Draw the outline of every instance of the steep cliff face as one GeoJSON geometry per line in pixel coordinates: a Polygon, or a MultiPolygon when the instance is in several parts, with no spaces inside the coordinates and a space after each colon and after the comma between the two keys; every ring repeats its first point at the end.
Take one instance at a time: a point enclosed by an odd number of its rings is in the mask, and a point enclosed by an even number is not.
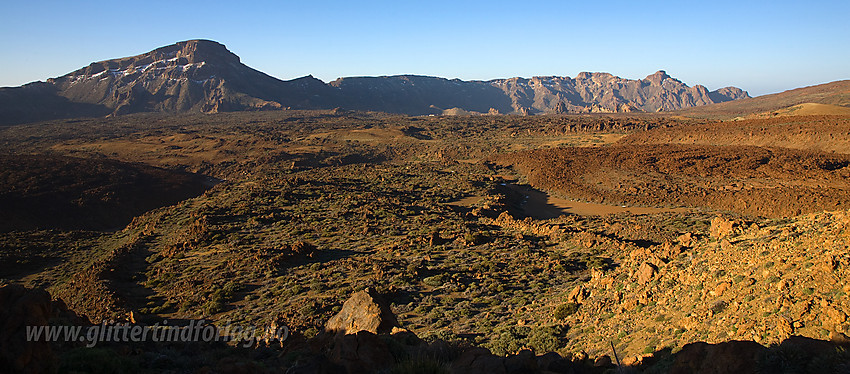
{"type": "Polygon", "coordinates": [[[493,85],[499,87],[510,98],[514,112],[549,113],[586,113],[609,112],[657,112],[711,104],[749,96],[745,92],[737,88],[732,87],[710,92],[704,86],[698,85],[691,87],[669,76],[662,70],[641,80],[633,80],[621,78],[608,73],[580,73],[575,78],[565,77],[535,77],[530,79],[516,78],[489,81],[493,85]]]}
{"type": "Polygon", "coordinates": [[[641,80],[624,79],[608,73],[581,73],[576,77],[544,77],[500,79],[488,81],[464,81],[422,76],[361,77],[341,78],[331,83],[333,87],[338,87],[346,99],[343,103],[355,108],[417,114],[424,114],[439,109],[459,108],[466,111],[484,113],[490,112],[528,114],[561,113],[658,112],[711,104],[748,97],[746,92],[733,86],[710,92],[702,85],[690,87],[661,70],[641,80]]]}
{"type": "Polygon", "coordinates": [[[492,85],[488,82],[452,80],[436,77],[409,75],[396,76],[340,78],[328,84],[339,90],[342,106],[350,109],[383,111],[388,112],[414,114],[438,114],[447,109],[458,108],[468,111],[486,113],[492,108],[504,113],[513,111],[510,101],[499,88],[492,85]]]}

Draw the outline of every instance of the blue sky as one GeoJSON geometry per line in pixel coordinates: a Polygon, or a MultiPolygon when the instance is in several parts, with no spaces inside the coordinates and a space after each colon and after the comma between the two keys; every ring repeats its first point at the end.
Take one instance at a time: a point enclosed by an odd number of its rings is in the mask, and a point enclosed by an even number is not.
{"type": "Polygon", "coordinates": [[[281,79],[291,79],[310,74],[327,82],[343,76],[418,74],[470,80],[542,75],[573,76],[582,71],[607,72],[633,80],[662,70],[690,85],[701,84],[711,89],[734,85],[757,95],[850,78],[850,1],[595,1],[440,1],[418,2],[390,1],[249,1],[238,2],[158,1],[121,2],[32,0],[25,2],[6,1],[0,19],[0,86],[15,86],[64,74],[96,61],[138,54],[179,41],[200,38],[217,40],[241,57],[245,64],[281,79]]]}

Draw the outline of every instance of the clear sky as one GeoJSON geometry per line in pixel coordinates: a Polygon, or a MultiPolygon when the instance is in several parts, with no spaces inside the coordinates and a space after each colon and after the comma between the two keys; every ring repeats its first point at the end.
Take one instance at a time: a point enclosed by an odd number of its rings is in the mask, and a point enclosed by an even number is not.
{"type": "Polygon", "coordinates": [[[558,1],[528,0],[520,2],[488,1],[249,1],[137,1],[133,2],[5,0],[0,13],[0,86],[13,86],[63,75],[95,61],[135,55],[182,40],[203,38],[220,41],[251,67],[285,80],[310,74],[326,82],[345,76],[416,74],[473,80],[550,75],[574,77],[579,71],[606,72],[637,80],[660,69],[690,85],[701,84],[713,89],[733,85],[747,90],[754,96],[837,80],[850,79],[850,1],[746,1],[558,1]]]}

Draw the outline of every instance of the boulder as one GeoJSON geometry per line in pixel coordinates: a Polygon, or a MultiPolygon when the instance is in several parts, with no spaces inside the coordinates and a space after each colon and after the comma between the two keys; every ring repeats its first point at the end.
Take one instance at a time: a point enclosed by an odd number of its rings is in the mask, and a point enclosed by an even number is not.
{"type": "Polygon", "coordinates": [[[685,233],[676,238],[678,239],[677,240],[680,245],[686,247],[691,247],[694,243],[695,245],[695,239],[692,233],[685,233]]]}
{"type": "Polygon", "coordinates": [[[643,262],[637,272],[637,279],[638,283],[643,284],[649,283],[657,272],[657,267],[654,265],[647,262],[643,262]]]}
{"type": "Polygon", "coordinates": [[[835,331],[831,331],[829,335],[829,339],[832,343],[845,346],[850,346],[850,337],[849,337],[843,333],[835,331]]]}
{"type": "Polygon", "coordinates": [[[751,341],[730,341],[717,344],[710,344],[702,342],[691,343],[684,346],[681,351],[677,353],[669,372],[671,374],[709,374],[732,373],[757,373],[759,358],[768,349],[759,344],[751,341]]]}
{"type": "Polygon", "coordinates": [[[584,302],[589,295],[589,291],[585,289],[584,285],[579,285],[572,290],[568,296],[568,300],[573,303],[580,304],[584,302]]]}
{"type": "Polygon", "coordinates": [[[535,354],[530,350],[524,349],[517,352],[517,354],[506,357],[504,361],[505,370],[509,373],[531,373],[539,371],[535,354]]]}
{"type": "Polygon", "coordinates": [[[476,347],[467,350],[461,354],[458,358],[453,361],[451,365],[451,373],[477,374],[506,374],[505,359],[491,353],[487,348],[476,347]]]}
{"type": "Polygon", "coordinates": [[[545,354],[537,357],[537,366],[540,370],[557,373],[574,373],[575,371],[574,363],[555,352],[549,352],[545,354]]]}
{"type": "Polygon", "coordinates": [[[50,295],[47,291],[40,289],[32,289],[16,284],[11,284],[0,287],[0,348],[0,368],[15,373],[39,373],[55,371],[56,361],[49,342],[43,340],[39,341],[27,341],[27,326],[47,326],[49,321],[53,314],[53,306],[50,295]]]}
{"type": "Polygon", "coordinates": [[[375,290],[371,288],[366,289],[355,293],[344,303],[340,312],[331,318],[327,323],[325,327],[326,331],[345,334],[352,334],[362,331],[367,331],[375,334],[388,333],[392,332],[393,328],[398,326],[398,322],[389,305],[375,290]]]}
{"type": "Polygon", "coordinates": [[[394,365],[395,360],[386,343],[377,335],[368,331],[361,330],[352,334],[340,335],[335,338],[333,348],[330,353],[329,357],[332,362],[346,368],[346,372],[350,374],[359,373],[372,373],[387,369],[394,365]]]}
{"type": "Polygon", "coordinates": [[[731,235],[733,232],[733,222],[722,217],[717,216],[711,222],[710,233],[711,237],[721,239],[731,235]]]}

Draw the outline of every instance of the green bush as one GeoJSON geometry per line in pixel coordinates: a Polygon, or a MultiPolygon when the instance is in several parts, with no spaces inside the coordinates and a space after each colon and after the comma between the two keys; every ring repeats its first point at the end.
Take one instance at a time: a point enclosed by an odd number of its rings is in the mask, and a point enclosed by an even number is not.
{"type": "Polygon", "coordinates": [[[479,232],[471,232],[464,235],[464,240],[467,245],[478,245],[486,243],[489,239],[487,235],[483,233],[479,232]]]}
{"type": "Polygon", "coordinates": [[[491,339],[488,345],[488,347],[494,354],[502,356],[515,353],[520,350],[526,347],[526,339],[531,330],[528,326],[508,326],[500,328],[495,331],[496,336],[491,339]]]}
{"type": "Polygon", "coordinates": [[[554,313],[554,317],[559,320],[563,319],[577,312],[580,305],[576,303],[567,303],[559,305],[556,309],[554,313]]]}
{"type": "Polygon", "coordinates": [[[564,332],[562,326],[544,326],[533,329],[527,338],[527,345],[534,350],[535,354],[541,354],[555,351],[561,347],[561,338],[564,332]]]}
{"type": "Polygon", "coordinates": [[[433,276],[422,279],[424,284],[434,287],[438,287],[441,286],[444,282],[445,275],[443,274],[433,276]]]}

